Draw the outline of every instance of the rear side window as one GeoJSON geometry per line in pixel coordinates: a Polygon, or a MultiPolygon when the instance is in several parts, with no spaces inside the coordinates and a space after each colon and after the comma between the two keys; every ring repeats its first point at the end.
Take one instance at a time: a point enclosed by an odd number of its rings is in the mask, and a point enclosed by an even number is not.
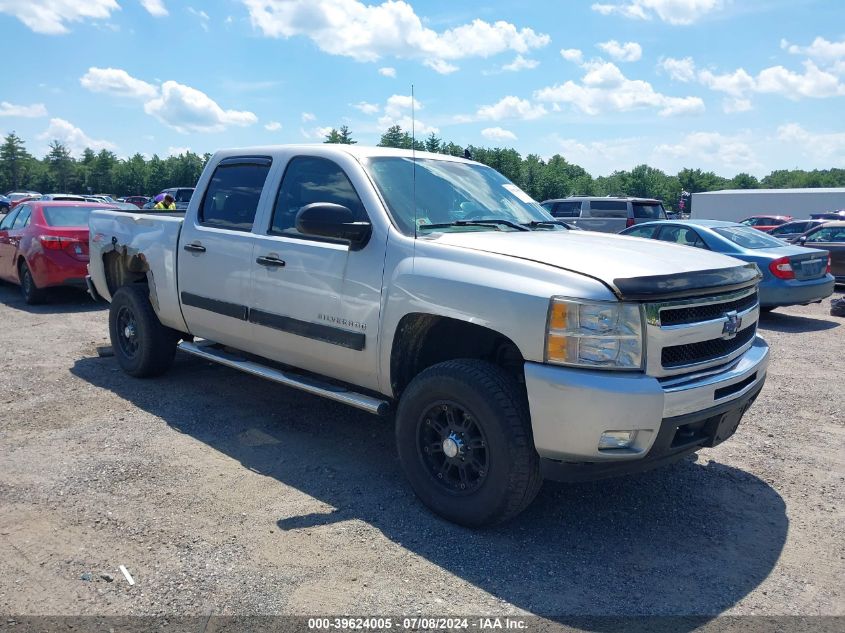
{"type": "Polygon", "coordinates": [[[551,212],[554,217],[558,218],[565,217],[576,218],[580,217],[581,209],[581,201],[565,201],[563,202],[558,202],[554,203],[551,212]]]}
{"type": "Polygon", "coordinates": [[[337,204],[350,208],[356,221],[362,221],[367,219],[363,204],[347,176],[340,166],[328,159],[313,157],[295,157],[290,161],[285,172],[277,198],[270,230],[274,234],[288,234],[299,235],[295,225],[296,216],[300,209],[309,204],[321,202],[337,204]]]}
{"type": "Polygon", "coordinates": [[[239,158],[224,159],[216,168],[209,183],[200,209],[199,220],[202,225],[218,228],[243,231],[251,231],[259,201],[271,164],[271,159],[262,157],[245,157],[239,158]]]}
{"type": "Polygon", "coordinates": [[[627,218],[628,212],[627,201],[614,201],[598,200],[596,201],[590,201],[590,212],[592,217],[611,218],[627,218]]]}
{"type": "Polygon", "coordinates": [[[691,228],[683,226],[663,226],[660,232],[658,239],[662,241],[674,243],[686,246],[692,246],[700,248],[706,248],[706,246],[701,238],[696,231],[691,228]]]}
{"type": "Polygon", "coordinates": [[[666,219],[665,211],[662,205],[658,203],[641,203],[635,202],[632,203],[634,218],[641,219],[661,220],[666,219]]]}
{"type": "Polygon", "coordinates": [[[90,207],[65,206],[61,207],[48,207],[46,206],[42,209],[45,221],[49,226],[60,227],[87,227],[89,222],[89,216],[94,208],[90,207]]]}
{"type": "Polygon", "coordinates": [[[814,232],[807,237],[807,242],[845,242],[845,227],[825,227],[814,232]]]}
{"type": "Polygon", "coordinates": [[[17,230],[26,227],[29,223],[30,218],[31,214],[31,207],[27,206],[23,206],[20,211],[11,228],[17,230]]]}
{"type": "Polygon", "coordinates": [[[656,232],[659,228],[659,226],[654,226],[646,225],[644,226],[638,226],[629,230],[624,233],[624,235],[628,236],[645,238],[652,239],[654,238],[656,232]]]}
{"type": "Polygon", "coordinates": [[[753,228],[738,226],[732,227],[718,227],[713,229],[716,233],[743,248],[752,249],[779,248],[784,246],[783,242],[767,234],[753,228]]]}

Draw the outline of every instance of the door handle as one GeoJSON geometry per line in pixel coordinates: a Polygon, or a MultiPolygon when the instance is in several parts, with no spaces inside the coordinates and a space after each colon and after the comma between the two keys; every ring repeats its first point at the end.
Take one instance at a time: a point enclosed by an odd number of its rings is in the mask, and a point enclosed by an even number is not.
{"type": "Polygon", "coordinates": [[[206,248],[200,244],[188,243],[183,246],[185,251],[193,252],[202,253],[206,252],[206,248]]]}
{"type": "Polygon", "coordinates": [[[285,267],[285,262],[277,257],[273,256],[259,256],[255,261],[260,265],[268,267],[285,267]]]}

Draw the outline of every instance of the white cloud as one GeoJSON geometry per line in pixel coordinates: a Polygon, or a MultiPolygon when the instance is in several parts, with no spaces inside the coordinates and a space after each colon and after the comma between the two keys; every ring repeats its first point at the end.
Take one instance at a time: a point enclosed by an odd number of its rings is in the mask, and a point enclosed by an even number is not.
{"type": "Polygon", "coordinates": [[[626,42],[622,44],[615,40],[610,40],[596,45],[603,50],[612,58],[618,61],[625,62],[631,62],[638,61],[642,56],[642,48],[637,42],[626,42]]]}
{"type": "Polygon", "coordinates": [[[155,17],[166,17],[169,13],[165,5],[163,0],[140,0],[141,5],[152,15],[155,17]]]}
{"type": "Polygon", "coordinates": [[[671,58],[661,58],[657,66],[667,73],[674,80],[684,82],[689,82],[695,80],[695,65],[692,57],[687,57],[680,59],[671,58]]]}
{"type": "Polygon", "coordinates": [[[303,112],[301,115],[301,119],[303,123],[311,122],[316,120],[316,116],[312,113],[308,112],[303,112]]]}
{"type": "Polygon", "coordinates": [[[676,158],[688,161],[692,164],[706,168],[714,168],[719,172],[730,170],[736,172],[740,171],[753,172],[759,169],[760,165],[749,143],[748,134],[743,134],[730,136],[714,132],[695,132],[685,136],[678,144],[659,144],[655,149],[655,154],[663,154],[676,158]]]}
{"type": "Polygon", "coordinates": [[[667,23],[677,25],[689,25],[706,15],[722,8],[725,4],[725,0],[626,0],[620,3],[611,4],[605,3],[596,3],[591,6],[593,10],[603,15],[617,14],[632,19],[650,20],[655,16],[667,23]]]}
{"type": "Polygon", "coordinates": [[[79,79],[82,86],[93,92],[144,99],[151,99],[158,95],[157,87],[131,76],[124,69],[90,67],[86,73],[79,79]]]}
{"type": "Polygon", "coordinates": [[[382,67],[378,69],[378,73],[383,76],[392,78],[396,78],[396,69],[392,67],[382,67]]]}
{"type": "Polygon", "coordinates": [[[637,138],[615,138],[611,140],[605,140],[587,141],[568,138],[564,139],[556,139],[561,154],[569,161],[582,166],[594,175],[606,174],[618,169],[629,169],[644,161],[643,155],[644,147],[643,139],[637,138]]]}
{"type": "Polygon", "coordinates": [[[830,62],[845,58],[845,39],[838,42],[833,42],[829,41],[823,37],[816,37],[810,45],[804,47],[792,44],[785,40],[781,40],[781,48],[792,54],[798,54],[807,56],[821,61],[830,62]]]}
{"type": "Polygon", "coordinates": [[[450,74],[459,70],[459,67],[441,59],[427,59],[422,63],[426,66],[434,70],[440,74],[450,74]]]}
{"type": "Polygon", "coordinates": [[[369,103],[365,101],[360,102],[351,106],[365,114],[374,114],[380,111],[381,107],[377,104],[369,103]]]}
{"type": "Polygon", "coordinates": [[[573,48],[571,49],[561,49],[560,54],[565,60],[579,64],[583,63],[583,54],[581,50],[573,48]]]}
{"type": "Polygon", "coordinates": [[[845,95],[845,86],[835,74],[819,68],[813,61],[807,60],[804,64],[804,73],[796,72],[779,65],[763,69],[754,77],[742,68],[729,73],[718,75],[708,70],[704,70],[698,73],[699,81],[710,89],[723,92],[737,98],[742,98],[753,92],[776,94],[795,100],[802,98],[824,98],[845,95]]]}
{"type": "Polygon", "coordinates": [[[331,126],[326,126],[324,127],[317,127],[309,129],[300,128],[300,132],[303,137],[307,139],[322,141],[331,132],[332,128],[331,126]]]}
{"type": "Polygon", "coordinates": [[[27,105],[18,105],[4,101],[0,103],[0,117],[36,118],[47,116],[47,110],[44,104],[38,103],[27,105]]]}
{"type": "Polygon", "coordinates": [[[103,149],[112,150],[116,148],[115,144],[104,140],[95,140],[86,135],[82,130],[66,120],[59,118],[52,118],[49,123],[48,127],[37,138],[41,140],[50,141],[57,140],[63,144],[74,154],[78,154],[88,147],[95,150],[99,150],[103,149]]]}
{"type": "Polygon", "coordinates": [[[265,130],[273,132],[280,131],[283,127],[281,123],[277,121],[271,121],[264,125],[265,130]]]}
{"type": "Polygon", "coordinates": [[[546,109],[541,105],[535,105],[525,99],[521,99],[515,96],[506,96],[495,104],[482,106],[477,111],[476,115],[477,119],[498,121],[504,119],[519,119],[528,120],[540,118],[547,113],[546,109]]]}
{"type": "Polygon", "coordinates": [[[537,60],[526,58],[522,55],[517,55],[511,63],[502,66],[503,71],[517,72],[523,70],[536,68],[539,64],[537,60]]]}
{"type": "Polygon", "coordinates": [[[206,94],[194,88],[172,81],[166,81],[162,86],[160,96],[147,102],[144,107],[145,111],[163,123],[181,132],[215,132],[224,130],[229,126],[249,126],[257,121],[256,115],[247,111],[225,110],[206,94]]]}
{"type": "Polygon", "coordinates": [[[178,156],[186,154],[192,151],[189,146],[168,146],[166,153],[167,156],[178,156]]]}
{"type": "Polygon", "coordinates": [[[411,58],[426,60],[433,64],[471,57],[487,57],[506,51],[512,51],[523,54],[533,49],[548,45],[550,38],[529,28],[519,28],[505,21],[487,22],[478,18],[467,24],[439,32],[425,26],[410,4],[402,0],[387,0],[379,4],[366,4],[357,0],[241,0],[249,12],[252,25],[266,37],[287,38],[298,36],[308,37],[323,51],[330,54],[350,57],[358,61],[376,61],[384,57],[411,58]]]}
{"type": "Polygon", "coordinates": [[[209,25],[210,17],[206,12],[202,10],[198,10],[192,7],[188,7],[187,11],[196,17],[199,21],[201,28],[208,33],[209,29],[209,25]]]}
{"type": "Polygon", "coordinates": [[[394,125],[398,125],[409,132],[413,128],[418,136],[426,135],[432,132],[438,133],[440,129],[428,125],[416,117],[416,113],[424,109],[423,103],[416,99],[413,100],[414,112],[414,121],[411,117],[411,111],[412,101],[410,95],[404,95],[394,94],[388,98],[383,108],[384,115],[378,118],[378,126],[383,129],[394,125]]]}
{"type": "Polygon", "coordinates": [[[556,104],[567,104],[587,114],[592,115],[613,111],[627,111],[640,108],[657,108],[659,116],[668,116],[699,113],[705,110],[703,101],[698,97],[671,97],[658,92],[646,81],[628,79],[614,63],[598,61],[583,65],[586,73],[579,84],[570,80],[562,84],[551,86],[535,91],[534,98],[540,101],[556,104]]]}
{"type": "Polygon", "coordinates": [[[845,163],[845,132],[833,131],[818,133],[809,132],[797,123],[789,123],[779,127],[777,131],[778,140],[796,145],[809,157],[825,165],[845,163]]]}
{"type": "Polygon", "coordinates": [[[34,32],[49,35],[68,33],[67,22],[77,22],[86,19],[106,20],[110,18],[112,12],[121,9],[116,0],[86,0],[82,1],[64,0],[0,0],[0,12],[16,17],[34,32]]]}
{"type": "Polygon", "coordinates": [[[481,135],[488,139],[497,141],[504,140],[516,140],[517,136],[511,131],[498,127],[489,127],[491,128],[486,128],[481,131],[481,135]]]}
{"type": "Polygon", "coordinates": [[[723,101],[723,109],[725,113],[736,113],[749,111],[753,109],[753,105],[751,100],[742,98],[725,98],[723,101]]]}

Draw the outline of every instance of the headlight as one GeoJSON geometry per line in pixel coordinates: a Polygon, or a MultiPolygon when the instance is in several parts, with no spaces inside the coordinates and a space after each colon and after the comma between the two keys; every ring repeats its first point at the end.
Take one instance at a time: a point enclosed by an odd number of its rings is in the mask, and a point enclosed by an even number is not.
{"type": "Polygon", "coordinates": [[[551,299],[546,340],[546,362],[590,368],[625,369],[642,369],[642,319],[639,305],[615,302],[588,302],[558,298],[551,299]]]}

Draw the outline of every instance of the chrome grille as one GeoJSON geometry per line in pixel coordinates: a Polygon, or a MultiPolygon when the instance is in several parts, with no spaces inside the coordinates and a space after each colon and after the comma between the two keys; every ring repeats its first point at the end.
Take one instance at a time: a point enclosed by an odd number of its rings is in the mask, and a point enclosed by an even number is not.
{"type": "Polygon", "coordinates": [[[757,291],[751,294],[736,300],[706,305],[698,305],[690,307],[666,308],[660,311],[660,324],[664,326],[692,323],[720,318],[727,312],[732,310],[742,312],[751,308],[757,304],[758,300],[757,291]]]}
{"type": "Polygon", "coordinates": [[[664,368],[671,368],[690,365],[719,359],[741,348],[752,340],[755,335],[756,327],[751,326],[740,332],[732,339],[717,339],[703,341],[696,343],[664,347],[661,354],[661,361],[664,368]]]}
{"type": "Polygon", "coordinates": [[[729,362],[743,354],[752,344],[755,337],[759,310],[758,295],[756,285],[742,290],[705,297],[645,304],[646,326],[646,373],[658,377],[678,376],[692,372],[697,372],[729,362]],[[727,326],[729,322],[739,330],[733,335],[727,326]]]}

